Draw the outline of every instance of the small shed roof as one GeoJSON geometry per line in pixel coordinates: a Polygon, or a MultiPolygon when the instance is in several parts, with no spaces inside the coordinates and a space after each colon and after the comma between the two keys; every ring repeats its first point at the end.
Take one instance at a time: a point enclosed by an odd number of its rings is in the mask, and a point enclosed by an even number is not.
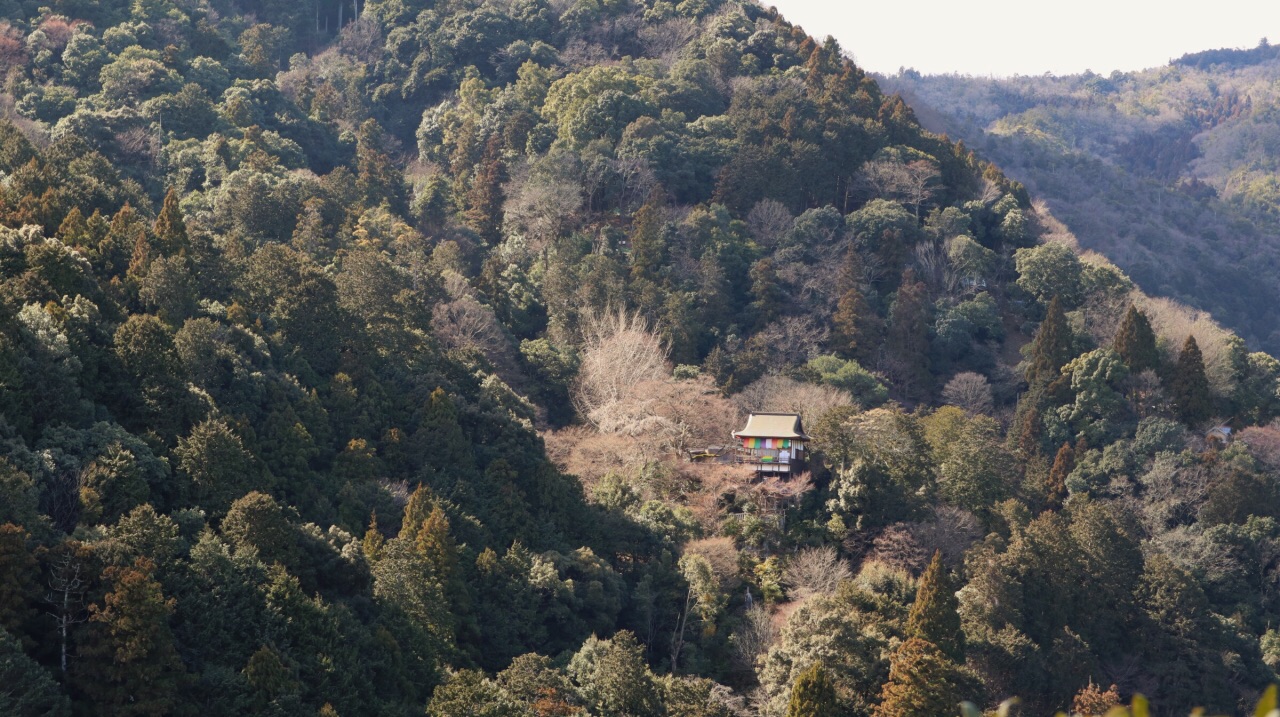
{"type": "Polygon", "coordinates": [[[734,436],[740,438],[785,438],[805,440],[809,439],[803,429],[800,416],[796,414],[770,413],[752,413],[749,417],[746,427],[740,431],[734,432],[734,436]]]}

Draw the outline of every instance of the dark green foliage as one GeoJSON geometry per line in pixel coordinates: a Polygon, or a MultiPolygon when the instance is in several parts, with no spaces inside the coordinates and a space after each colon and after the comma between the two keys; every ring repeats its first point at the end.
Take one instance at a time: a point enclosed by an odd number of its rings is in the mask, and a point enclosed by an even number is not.
{"type": "Polygon", "coordinates": [[[1026,375],[1027,383],[1033,386],[1045,385],[1058,379],[1061,368],[1072,358],[1072,343],[1071,330],[1067,324],[1060,297],[1054,296],[1049,302],[1044,319],[1038,328],[1032,343],[1026,375]]]}
{"type": "Polygon", "coordinates": [[[909,638],[918,638],[932,644],[953,661],[962,664],[964,657],[964,638],[957,609],[958,603],[947,570],[943,564],[940,553],[936,552],[918,583],[916,597],[908,617],[906,633],[909,638]]]}
{"type": "Polygon", "coordinates": [[[6,686],[0,692],[0,713],[17,717],[64,717],[71,714],[69,701],[51,675],[42,667],[23,652],[19,640],[0,627],[0,683],[6,686]]]}
{"type": "Polygon", "coordinates": [[[916,280],[914,272],[909,269],[904,274],[891,308],[885,346],[896,357],[895,376],[908,394],[913,397],[921,396],[929,391],[928,339],[928,308],[925,302],[925,285],[916,280]]]}
{"type": "Polygon", "coordinates": [[[138,715],[157,717],[172,713],[179,702],[184,671],[168,623],[175,602],[162,594],[161,587],[152,577],[153,565],[144,558],[131,567],[109,567],[102,576],[110,587],[100,604],[90,605],[90,620],[87,640],[81,647],[73,682],[81,693],[104,715],[138,715]]]}
{"type": "Polygon", "coordinates": [[[1160,366],[1160,357],[1156,344],[1156,338],[1146,314],[1131,304],[1116,334],[1113,345],[1114,350],[1119,354],[1129,368],[1131,373],[1136,374],[1146,370],[1158,370],[1160,366]]]}
{"type": "Polygon", "coordinates": [[[37,579],[37,563],[29,545],[30,535],[20,527],[12,524],[0,524],[0,630],[5,631],[0,636],[4,641],[28,639],[36,627],[35,623],[38,613],[37,601],[41,591],[37,579]]]}
{"type": "Polygon", "coordinates": [[[821,663],[814,663],[811,667],[800,674],[795,683],[787,710],[786,717],[819,717],[836,713],[839,707],[834,687],[821,663]]]}
{"type": "Polygon", "coordinates": [[[1188,335],[1169,378],[1169,390],[1179,417],[1193,428],[1211,416],[1213,408],[1209,384],[1202,355],[1194,336],[1188,335]]]}
{"type": "MultiPolygon", "coordinates": [[[[47,8],[9,2],[0,43],[15,117],[0,125],[0,663],[29,690],[0,692],[48,711],[102,714],[261,715],[740,715],[755,679],[773,713],[871,715],[883,691],[886,714],[947,714],[979,689],[957,665],[967,656],[993,699],[1017,692],[1048,713],[1105,668],[1139,657],[1160,669],[1134,679],[1187,685],[1179,657],[1242,695],[1265,681],[1269,621],[1280,598],[1271,584],[1273,457],[1262,428],[1220,453],[1195,455],[1134,354],[1154,348],[1149,331],[1077,358],[1134,287],[1116,271],[1039,237],[1048,223],[1020,186],[958,144],[924,131],[902,97],[888,96],[831,41],[817,43],[769,8],[742,2],[431,3],[414,0],[186,3],[60,0],[47,8]],[[682,449],[724,444],[738,409],[800,410],[813,437],[809,482],[743,482],[739,467],[683,465],[682,449]],[[661,343],[644,384],[623,386],[618,431],[586,427],[572,400],[588,378],[596,318],[634,310],[661,343]],[[822,544],[819,554],[863,565],[856,580],[790,586],[791,552],[822,544]],[[999,424],[1020,388],[1009,357],[1047,301],[1014,427],[999,424]],[[808,595],[763,656],[772,625],[748,604],[783,600],[808,595]],[[979,392],[960,409],[928,410],[934,389],[961,374],[979,392]],[[1197,625],[1186,631],[1160,603],[1175,588],[1197,625]],[[1041,455],[1085,435],[1073,468],[1041,455]],[[923,550],[941,547],[910,604],[923,550]],[[1176,556],[1178,574],[1153,569],[1144,554],[1176,556]]],[[[1247,422],[1265,423],[1277,412],[1279,364],[1228,339],[1213,347],[1215,393],[1247,422]]]]}

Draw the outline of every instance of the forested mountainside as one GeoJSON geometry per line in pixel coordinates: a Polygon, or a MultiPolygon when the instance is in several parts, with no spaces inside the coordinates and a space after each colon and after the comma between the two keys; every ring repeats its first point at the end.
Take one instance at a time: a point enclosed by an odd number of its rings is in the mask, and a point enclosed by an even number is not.
{"type": "Polygon", "coordinates": [[[1280,54],[1264,40],[1256,49],[1216,50],[1186,55],[1164,66],[1140,72],[999,79],[922,75],[908,70],[885,80],[892,91],[902,92],[934,131],[945,131],[965,142],[1021,180],[1070,227],[1085,247],[1105,254],[1149,293],[1175,298],[1208,312],[1266,351],[1280,351],[1280,323],[1268,312],[1257,310],[1280,299],[1280,223],[1276,139],[1280,134],[1276,81],[1280,76],[1280,54]]]}
{"type": "Polygon", "coordinates": [[[1251,706],[1280,665],[1280,521],[1280,365],[1201,314],[1144,293],[1100,255],[1077,255],[1070,233],[997,168],[918,124],[911,109],[848,61],[834,41],[817,42],[770,10],[739,0],[294,1],[0,2],[0,172],[0,713],[8,715],[627,715],[942,715],[1020,695],[1022,714],[1097,713],[1143,692],[1163,714],[1251,706]],[[746,466],[688,461],[761,410],[799,413],[812,437],[810,472],[791,480],[755,480],[746,466]]]}

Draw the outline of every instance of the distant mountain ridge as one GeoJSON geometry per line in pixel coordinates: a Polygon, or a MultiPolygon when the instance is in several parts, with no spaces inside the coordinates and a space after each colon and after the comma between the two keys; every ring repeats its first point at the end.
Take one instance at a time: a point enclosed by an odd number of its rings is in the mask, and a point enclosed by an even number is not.
{"type": "Polygon", "coordinates": [[[928,129],[960,139],[1022,182],[1064,222],[1086,247],[1108,256],[1149,293],[1170,296],[1207,311],[1258,347],[1275,352],[1280,345],[1280,320],[1256,309],[1280,299],[1276,270],[1280,256],[1280,185],[1275,174],[1280,165],[1280,114],[1275,80],[1280,78],[1280,52],[1266,43],[1249,50],[1226,49],[1187,54],[1165,66],[1140,72],[994,79],[956,76],[924,76],[910,70],[880,80],[889,92],[901,92],[928,129]]]}

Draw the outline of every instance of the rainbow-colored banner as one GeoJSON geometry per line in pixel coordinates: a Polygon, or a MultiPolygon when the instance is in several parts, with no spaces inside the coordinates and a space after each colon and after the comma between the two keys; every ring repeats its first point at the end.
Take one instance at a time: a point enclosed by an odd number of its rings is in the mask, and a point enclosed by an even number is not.
{"type": "Polygon", "coordinates": [[[772,449],[791,448],[792,444],[792,439],[756,438],[743,438],[743,446],[747,449],[772,449]]]}

